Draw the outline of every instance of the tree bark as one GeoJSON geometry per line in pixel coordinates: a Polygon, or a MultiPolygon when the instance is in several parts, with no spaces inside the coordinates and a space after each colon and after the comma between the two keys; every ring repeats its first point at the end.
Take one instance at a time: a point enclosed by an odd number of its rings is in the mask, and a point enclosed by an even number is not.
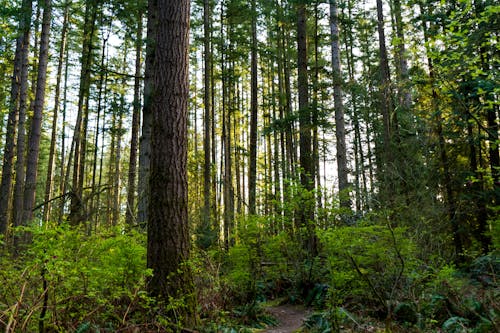
{"type": "Polygon", "coordinates": [[[336,137],[338,181],[340,201],[340,205],[345,208],[350,208],[351,204],[349,191],[347,157],[347,152],[345,138],[346,135],[345,130],[344,109],[342,97],[342,85],[343,83],[340,57],[339,38],[338,5],[336,0],[330,0],[330,18],[331,36],[332,58],[333,81],[334,89],[334,101],[335,119],[336,137]]]}
{"type": "Polygon", "coordinates": [[[137,21],[138,19],[135,46],[135,50],[136,54],[135,63],[134,93],[133,106],[133,111],[131,137],[129,163],[128,180],[127,199],[126,222],[128,226],[132,226],[136,222],[135,209],[136,186],[137,172],[137,158],[140,118],[141,99],[140,101],[141,83],[140,77],[141,73],[141,67],[142,44],[143,40],[142,36],[143,32],[143,12],[141,7],[137,14],[137,21]]]}
{"type": "Polygon", "coordinates": [[[256,214],[256,185],[257,163],[257,133],[258,111],[258,105],[257,92],[258,87],[257,68],[257,23],[256,25],[257,18],[256,1],[252,0],[251,3],[252,11],[251,32],[252,36],[251,49],[251,99],[250,132],[249,155],[249,178],[248,182],[249,190],[249,214],[256,214]]]}
{"type": "Polygon", "coordinates": [[[60,44],[56,80],[54,106],[52,122],[52,128],[49,152],[49,158],[47,170],[47,175],[44,202],[46,203],[43,210],[43,222],[48,223],[51,213],[51,208],[52,206],[51,201],[54,183],[53,178],[54,175],[57,134],[57,128],[60,105],[60,95],[62,76],[62,72],[65,59],[66,47],[66,39],[68,27],[69,9],[69,3],[66,1],[64,10],[60,44]]]}
{"type": "Polygon", "coordinates": [[[147,90],[145,108],[149,108],[154,118],[152,129],[150,191],[155,194],[150,196],[148,228],[147,266],[154,271],[148,286],[151,295],[156,296],[166,304],[170,303],[169,297],[176,299],[184,298],[184,305],[180,310],[184,325],[192,325],[195,321],[195,305],[193,283],[189,266],[190,241],[188,222],[187,149],[187,122],[189,91],[188,69],[189,31],[189,19],[190,5],[189,0],[148,0],[148,38],[149,42],[147,50],[148,65],[152,67],[146,80],[147,90]]]}
{"type": "Polygon", "coordinates": [[[32,0],[23,0],[21,8],[21,12],[18,30],[18,36],[16,40],[16,48],[15,52],[13,73],[11,82],[10,103],[6,132],[6,136],[3,155],[2,174],[0,186],[0,235],[5,234],[8,228],[10,221],[10,211],[9,207],[11,199],[11,195],[13,176],[14,158],[16,151],[16,136],[19,117],[20,97],[20,93],[22,81],[22,70],[24,59],[27,59],[29,50],[30,25],[32,12],[32,0]]]}
{"type": "Polygon", "coordinates": [[[42,27],[42,32],[40,44],[40,50],[38,68],[37,84],[34,108],[34,112],[31,124],[30,135],[28,145],[26,176],[23,209],[23,224],[33,219],[33,210],[35,202],[37,179],[37,173],[42,124],[42,118],[44,105],[48,59],[50,30],[52,9],[51,6],[51,0],[45,0],[43,3],[44,8],[43,12],[42,27]]]}
{"type": "MultiPolygon", "coordinates": [[[[307,16],[306,5],[299,3],[297,6],[297,33],[298,61],[298,77],[299,117],[300,135],[299,139],[300,149],[300,179],[303,189],[311,192],[314,188],[314,181],[315,177],[314,164],[312,153],[311,124],[311,112],[309,103],[308,78],[307,32],[307,16]]],[[[298,213],[298,226],[307,228],[306,234],[303,240],[305,248],[309,255],[315,255],[317,251],[316,239],[314,233],[314,210],[315,200],[302,200],[298,213]]]]}
{"type": "Polygon", "coordinates": [[[88,98],[90,87],[92,56],[93,47],[92,42],[94,36],[98,7],[96,0],[86,2],[83,37],[81,64],[80,83],[78,101],[78,111],[73,138],[72,146],[74,147],[73,152],[73,165],[72,190],[69,219],[73,225],[81,223],[85,218],[84,214],[83,195],[83,183],[84,177],[83,172],[85,168],[86,143],[87,137],[86,138],[88,119],[87,120],[88,110],[88,98]]]}
{"type": "MultiPolygon", "coordinates": [[[[16,171],[15,175],[16,179],[14,187],[14,193],[12,209],[12,222],[14,226],[19,226],[23,224],[23,205],[25,184],[26,172],[26,123],[28,104],[28,86],[29,64],[29,52],[24,52],[22,62],[21,78],[19,102],[18,132],[16,158],[16,171]]],[[[18,241],[15,237],[14,244],[18,241]]]]}

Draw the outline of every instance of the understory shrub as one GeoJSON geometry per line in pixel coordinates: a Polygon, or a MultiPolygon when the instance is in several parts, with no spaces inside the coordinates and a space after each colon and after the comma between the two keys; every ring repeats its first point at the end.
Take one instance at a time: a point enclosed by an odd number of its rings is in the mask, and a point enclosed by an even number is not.
{"type": "Polygon", "coordinates": [[[83,231],[64,225],[48,228],[36,226],[17,230],[20,232],[30,232],[32,241],[23,254],[13,260],[12,255],[6,252],[0,257],[0,285],[0,327],[8,327],[12,331],[35,331],[43,329],[50,331],[93,331],[101,329],[113,331],[121,327],[133,325],[142,325],[144,314],[152,303],[145,290],[145,280],[152,273],[146,267],[145,235],[134,232],[124,233],[121,229],[117,228],[89,236],[83,231]]]}

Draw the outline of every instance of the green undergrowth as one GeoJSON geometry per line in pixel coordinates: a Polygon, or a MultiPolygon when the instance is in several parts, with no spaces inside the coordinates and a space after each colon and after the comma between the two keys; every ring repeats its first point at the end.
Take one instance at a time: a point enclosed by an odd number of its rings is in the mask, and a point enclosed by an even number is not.
{"type": "Polygon", "coordinates": [[[152,271],[146,269],[145,235],[134,232],[124,233],[120,228],[113,228],[97,234],[87,235],[84,231],[64,225],[47,228],[33,227],[18,229],[18,234],[29,235],[31,242],[20,255],[14,256],[4,247],[0,259],[0,327],[8,328],[8,332],[32,332],[37,331],[60,332],[112,332],[125,327],[142,326],[147,313],[154,311],[153,300],[145,293],[146,281],[152,271]]]}

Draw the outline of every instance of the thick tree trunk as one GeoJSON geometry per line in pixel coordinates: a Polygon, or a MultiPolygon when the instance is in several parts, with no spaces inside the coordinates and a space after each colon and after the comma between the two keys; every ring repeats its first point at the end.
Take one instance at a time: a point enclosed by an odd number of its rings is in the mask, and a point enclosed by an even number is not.
{"type": "MultiPolygon", "coordinates": [[[[26,123],[28,104],[28,91],[29,59],[28,52],[24,52],[22,61],[21,80],[19,101],[18,134],[17,140],[16,163],[16,179],[14,188],[14,192],[12,208],[12,222],[14,226],[19,226],[23,224],[23,205],[25,184],[26,172],[26,123]]],[[[18,242],[16,238],[14,242],[18,242]]]]}
{"type": "Polygon", "coordinates": [[[155,194],[150,196],[148,231],[147,264],[154,272],[148,285],[151,294],[167,304],[171,303],[169,297],[176,299],[184,298],[183,307],[175,311],[180,311],[185,325],[192,325],[195,321],[195,305],[193,283],[188,263],[190,250],[190,242],[188,220],[187,151],[187,122],[189,91],[188,68],[189,32],[189,15],[190,9],[189,0],[149,0],[148,5],[148,38],[149,42],[147,51],[148,65],[152,67],[146,80],[147,90],[145,108],[149,108],[154,118],[152,129],[150,191],[155,194]]]}
{"type": "Polygon", "coordinates": [[[6,136],[3,154],[2,173],[0,188],[0,235],[5,234],[8,228],[10,221],[10,211],[9,207],[11,199],[11,193],[12,187],[15,150],[16,135],[19,117],[20,97],[20,93],[22,81],[22,73],[23,61],[27,58],[29,50],[29,44],[30,26],[32,10],[32,0],[23,0],[21,10],[20,21],[18,29],[18,36],[16,40],[16,48],[14,62],[14,66],[11,84],[10,101],[6,132],[6,136]]]}
{"type": "MultiPolygon", "coordinates": [[[[308,78],[307,32],[307,13],[305,4],[297,4],[297,26],[298,66],[298,77],[299,117],[300,135],[299,139],[300,147],[300,180],[304,190],[311,191],[314,189],[314,181],[315,177],[314,164],[312,153],[311,122],[311,112],[309,103],[308,78]]],[[[314,256],[317,252],[317,248],[316,239],[314,233],[314,210],[315,200],[310,201],[306,199],[306,201],[301,202],[301,206],[298,211],[298,227],[306,227],[307,233],[303,241],[308,254],[314,256]]]]}
{"type": "Polygon", "coordinates": [[[44,7],[42,25],[42,32],[40,44],[40,49],[36,93],[34,107],[34,112],[31,124],[30,135],[28,143],[27,165],[23,209],[23,224],[33,219],[33,210],[35,203],[35,199],[37,180],[38,159],[39,157],[43,110],[44,106],[45,93],[48,59],[51,18],[51,0],[46,0],[42,3],[44,7]]]}

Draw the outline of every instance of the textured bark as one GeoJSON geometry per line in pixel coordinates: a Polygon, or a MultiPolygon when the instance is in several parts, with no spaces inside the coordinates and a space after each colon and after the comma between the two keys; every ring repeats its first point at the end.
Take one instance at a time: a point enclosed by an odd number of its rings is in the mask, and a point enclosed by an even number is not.
{"type": "Polygon", "coordinates": [[[141,58],[143,37],[142,39],[143,29],[143,14],[142,9],[137,12],[138,23],[137,28],[137,35],[135,43],[135,50],[136,54],[135,63],[134,98],[133,103],[133,112],[130,149],[129,164],[128,179],[127,202],[126,222],[129,226],[133,225],[136,220],[135,211],[136,184],[137,174],[137,158],[140,118],[141,99],[140,101],[141,82],[140,79],[142,63],[141,58]]]}
{"type": "Polygon", "coordinates": [[[252,36],[251,53],[251,100],[250,131],[249,154],[249,178],[248,182],[249,190],[249,214],[256,214],[256,184],[257,162],[257,129],[258,113],[257,84],[258,80],[257,75],[257,29],[256,24],[257,18],[256,5],[256,1],[252,0],[251,4],[252,8],[252,13],[251,32],[252,36]]]}
{"type": "Polygon", "coordinates": [[[348,179],[347,152],[345,138],[346,134],[345,130],[344,109],[342,97],[342,77],[339,42],[339,29],[337,0],[330,0],[330,20],[331,36],[332,58],[333,83],[334,87],[334,102],[335,118],[336,140],[336,150],[338,177],[338,182],[340,197],[340,203],[342,207],[350,208],[351,205],[350,198],[348,191],[349,186],[348,179]]]}
{"type": "Polygon", "coordinates": [[[308,66],[307,43],[307,18],[306,9],[304,4],[297,5],[297,35],[298,57],[298,77],[299,115],[300,137],[300,153],[301,179],[302,186],[307,189],[312,189],[314,184],[314,169],[312,157],[311,128],[311,115],[309,102],[308,81],[308,66]]]}
{"type": "MultiPolygon", "coordinates": [[[[23,53],[21,76],[21,80],[19,100],[18,135],[17,139],[16,164],[16,180],[14,188],[14,193],[12,207],[12,222],[14,226],[22,225],[23,213],[23,205],[26,171],[26,123],[28,103],[28,85],[29,59],[28,52],[23,53]]],[[[16,238],[14,242],[18,242],[16,238]]]]}
{"type": "Polygon", "coordinates": [[[37,181],[37,173],[41,134],[43,109],[44,105],[48,58],[51,17],[51,0],[44,0],[43,5],[42,34],[41,35],[37,82],[33,117],[31,123],[30,135],[28,143],[27,165],[26,172],[26,177],[23,206],[23,224],[33,219],[33,210],[35,202],[35,198],[37,181]]]}
{"type": "MultiPolygon", "coordinates": [[[[100,195],[97,194],[101,188],[100,182],[102,173],[102,164],[100,162],[99,175],[99,183],[97,183],[98,176],[97,173],[97,166],[99,160],[102,162],[102,152],[101,155],[101,159],[98,160],[99,146],[98,147],[101,122],[102,115],[103,105],[103,96],[106,92],[107,80],[107,74],[101,69],[97,83],[97,105],[95,125],[94,149],[93,156],[92,177],[91,188],[92,192],[90,205],[90,209],[94,214],[94,225],[96,228],[99,222],[100,211],[99,207],[100,201],[100,195]]],[[[109,39],[110,31],[108,29],[107,34],[103,31],[101,52],[100,59],[100,68],[104,69],[107,62],[107,44],[109,39]]],[[[105,121],[103,121],[102,130],[103,139],[102,142],[104,142],[104,131],[105,121]]],[[[89,225],[89,233],[91,232],[92,224],[89,225]]],[[[102,147],[101,150],[105,150],[102,147]]]]}
{"type": "Polygon", "coordinates": [[[385,165],[390,164],[392,160],[391,134],[391,119],[392,107],[390,87],[390,72],[388,62],[388,58],[385,37],[383,7],[382,0],[377,0],[377,21],[379,40],[380,62],[381,88],[381,112],[383,120],[383,131],[385,160],[385,165]]]}
{"type": "MultiPolygon", "coordinates": [[[[153,122],[152,115],[152,104],[154,95],[153,86],[153,75],[155,70],[154,65],[155,65],[154,50],[156,46],[156,40],[148,37],[146,40],[146,51],[147,53],[145,61],[144,103],[142,113],[142,127],[141,136],[139,144],[139,164],[138,187],[138,208],[137,223],[144,228],[149,218],[149,205],[150,195],[149,184],[150,174],[151,152],[151,130],[153,122]]],[[[149,8],[147,26],[147,36],[155,36],[158,24],[157,13],[153,12],[149,8]]],[[[154,5],[149,4],[150,8],[154,5]]]]}
{"type": "Polygon", "coordinates": [[[57,70],[53,116],[52,121],[52,128],[49,152],[49,158],[47,170],[47,175],[44,200],[45,204],[43,212],[43,222],[48,222],[51,212],[51,208],[52,206],[51,201],[53,189],[53,180],[55,164],[55,159],[57,135],[57,128],[60,104],[60,94],[62,78],[62,72],[65,60],[66,46],[66,39],[68,27],[69,5],[67,2],[65,5],[63,23],[62,27],[57,70]]]}
{"type": "Polygon", "coordinates": [[[204,136],[203,140],[204,154],[203,177],[203,195],[204,203],[202,217],[204,231],[207,232],[211,227],[211,172],[212,167],[211,158],[211,145],[214,144],[211,140],[211,134],[212,99],[212,66],[211,37],[211,9],[210,0],[204,0],[204,73],[204,136]]]}
{"type": "MultiPolygon", "coordinates": [[[[305,4],[297,4],[297,33],[298,59],[298,77],[299,117],[300,135],[299,139],[300,149],[300,178],[301,184],[305,190],[312,191],[314,187],[315,171],[312,150],[311,125],[311,112],[309,102],[308,79],[307,31],[307,14],[305,4]]],[[[298,227],[306,227],[306,234],[303,240],[303,245],[309,256],[313,256],[317,254],[317,242],[314,233],[314,200],[307,200],[301,202],[301,207],[297,210],[298,220],[298,227]]]]}
{"type": "Polygon", "coordinates": [[[29,42],[30,26],[32,10],[32,0],[23,0],[21,10],[21,15],[18,30],[19,35],[16,40],[16,47],[13,73],[11,82],[10,101],[6,132],[6,136],[3,154],[2,173],[0,188],[0,235],[7,231],[10,220],[10,213],[9,206],[11,199],[11,193],[13,177],[13,171],[15,151],[15,142],[19,117],[20,97],[20,91],[22,76],[23,59],[27,58],[29,46],[29,42]]]}
{"type": "Polygon", "coordinates": [[[92,56],[93,47],[92,42],[94,37],[98,6],[95,0],[86,3],[82,51],[80,80],[78,102],[78,110],[72,144],[73,148],[73,162],[72,191],[69,218],[72,224],[79,224],[85,220],[83,202],[83,183],[84,177],[83,172],[85,168],[86,143],[87,137],[86,138],[88,119],[88,98],[90,87],[92,56]]]}
{"type": "Polygon", "coordinates": [[[150,208],[148,226],[147,266],[153,270],[153,275],[148,285],[150,293],[168,304],[169,297],[185,299],[185,306],[180,310],[187,326],[193,324],[195,309],[192,279],[187,261],[190,253],[190,241],[188,223],[187,148],[187,120],[189,93],[188,70],[189,28],[189,0],[149,0],[148,5],[148,36],[149,42],[147,52],[148,64],[152,66],[150,76],[145,78],[148,86],[145,107],[150,108],[154,119],[152,129],[151,143],[150,208]]]}
{"type": "Polygon", "coordinates": [[[395,20],[395,29],[397,38],[396,49],[396,55],[397,61],[396,66],[399,82],[398,81],[399,99],[399,104],[407,111],[411,108],[411,96],[409,88],[408,71],[408,65],[406,51],[404,31],[404,24],[402,16],[401,0],[393,0],[393,8],[395,20]]]}

